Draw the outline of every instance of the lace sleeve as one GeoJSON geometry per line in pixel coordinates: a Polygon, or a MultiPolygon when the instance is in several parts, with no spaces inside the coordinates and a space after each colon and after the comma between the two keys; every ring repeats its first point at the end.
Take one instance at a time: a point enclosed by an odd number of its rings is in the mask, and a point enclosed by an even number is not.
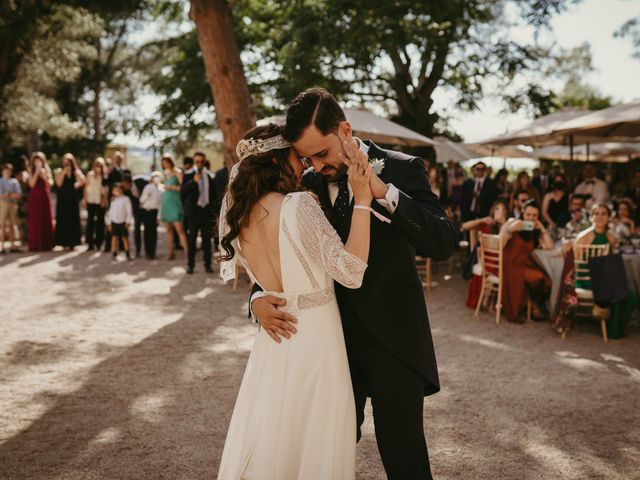
{"type": "Polygon", "coordinates": [[[366,263],[346,250],[337,233],[328,221],[316,200],[311,194],[306,193],[299,196],[299,200],[296,207],[296,214],[300,237],[305,249],[313,260],[323,265],[329,275],[336,281],[348,288],[360,288],[367,265],[366,263]]]}

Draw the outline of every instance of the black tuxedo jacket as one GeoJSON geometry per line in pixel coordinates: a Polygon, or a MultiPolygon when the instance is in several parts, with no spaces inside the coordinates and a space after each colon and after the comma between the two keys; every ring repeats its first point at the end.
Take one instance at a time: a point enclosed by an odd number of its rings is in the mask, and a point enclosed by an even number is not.
{"type": "MultiPolygon", "coordinates": [[[[488,216],[491,206],[496,200],[499,193],[498,188],[494,180],[490,178],[485,178],[479,197],[479,218],[488,216]]],[[[474,212],[471,212],[471,208],[475,186],[475,178],[469,178],[463,183],[461,195],[461,210],[462,220],[465,221],[475,218],[474,212]]]]}
{"type": "MultiPolygon", "coordinates": [[[[382,149],[370,141],[364,141],[369,147],[369,159],[385,159],[385,167],[379,176],[384,182],[393,184],[400,192],[398,205],[392,215],[374,200],[371,207],[391,219],[390,225],[371,217],[371,240],[368,266],[360,289],[347,289],[336,282],[336,292],[343,322],[359,321],[376,340],[396,357],[419,373],[425,379],[425,394],[432,394],[440,390],[437,367],[422,284],[416,270],[415,253],[438,260],[445,260],[454,252],[457,241],[456,231],[430,188],[422,160],[402,153],[382,149]],[[358,319],[350,318],[354,311],[358,319]],[[352,308],[346,308],[346,302],[350,303],[352,308]]],[[[330,222],[332,209],[325,176],[309,170],[303,177],[303,183],[318,196],[330,222]]]]}
{"type": "MultiPolygon", "coordinates": [[[[188,174],[183,177],[183,183],[181,189],[181,194],[183,198],[183,204],[185,215],[191,216],[196,212],[199,195],[199,185],[194,178],[195,174],[188,174]]],[[[208,175],[209,183],[209,203],[207,207],[213,211],[215,207],[217,198],[215,182],[211,175],[208,175]]]]}

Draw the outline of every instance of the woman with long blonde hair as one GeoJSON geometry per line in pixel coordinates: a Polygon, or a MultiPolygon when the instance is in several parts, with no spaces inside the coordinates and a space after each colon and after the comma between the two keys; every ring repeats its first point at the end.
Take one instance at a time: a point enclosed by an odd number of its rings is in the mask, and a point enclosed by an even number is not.
{"type": "Polygon", "coordinates": [[[28,183],[31,189],[29,193],[27,210],[28,208],[29,251],[46,251],[51,250],[54,246],[54,237],[51,206],[50,195],[50,189],[53,184],[52,174],[45,155],[43,152],[34,152],[31,157],[31,167],[29,173],[28,183]]]}
{"type": "Polygon", "coordinates": [[[103,242],[105,230],[105,217],[107,201],[106,172],[106,164],[103,158],[99,157],[94,161],[92,170],[87,175],[84,191],[84,199],[88,214],[86,232],[86,241],[89,251],[95,249],[99,251],[103,242]]]}

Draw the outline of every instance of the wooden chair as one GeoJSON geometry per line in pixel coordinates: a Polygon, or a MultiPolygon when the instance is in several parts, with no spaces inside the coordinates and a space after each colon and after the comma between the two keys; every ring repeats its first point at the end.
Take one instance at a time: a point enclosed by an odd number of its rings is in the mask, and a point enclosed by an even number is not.
{"type": "Polygon", "coordinates": [[[475,316],[477,317],[483,303],[494,293],[496,294],[496,325],[500,322],[501,311],[502,307],[503,261],[503,251],[501,239],[499,235],[492,235],[480,233],[479,235],[480,245],[478,251],[478,258],[482,271],[481,275],[482,279],[482,283],[480,295],[476,309],[475,316]]]}
{"type": "Polygon", "coordinates": [[[427,258],[416,256],[415,259],[417,272],[422,282],[423,287],[428,293],[431,287],[432,281],[432,277],[431,258],[427,258]]]}
{"type": "MultiPolygon", "coordinates": [[[[608,243],[604,245],[573,245],[574,261],[574,281],[591,281],[591,276],[589,266],[589,260],[594,257],[609,255],[610,247],[608,243]]],[[[575,316],[593,317],[600,322],[601,326],[602,335],[604,343],[608,342],[606,326],[606,322],[610,315],[610,308],[599,308],[594,301],[593,290],[581,288],[575,287],[578,304],[575,316]]],[[[563,340],[566,336],[568,331],[566,328],[562,334],[563,340]]]]}

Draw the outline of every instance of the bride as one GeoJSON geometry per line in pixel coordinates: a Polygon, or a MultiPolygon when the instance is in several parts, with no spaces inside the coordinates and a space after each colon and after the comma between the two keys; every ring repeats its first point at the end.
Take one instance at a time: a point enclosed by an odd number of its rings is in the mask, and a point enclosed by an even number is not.
{"type": "Polygon", "coordinates": [[[236,150],[241,161],[233,168],[221,211],[220,232],[222,255],[221,276],[225,281],[235,277],[235,262],[239,260],[256,283],[267,293],[284,298],[287,305],[281,309],[297,317],[297,334],[282,343],[275,343],[263,328],[258,331],[245,371],[228,432],[217,479],[303,480],[318,479],[353,479],[355,475],[356,421],[352,388],[339,311],[334,292],[334,280],[349,288],[359,288],[366,270],[369,251],[370,207],[373,197],[369,185],[371,170],[365,153],[349,160],[348,173],[355,203],[349,238],[344,246],[326,218],[314,195],[302,190],[301,179],[305,166],[291,145],[280,136],[280,127],[271,124],[251,129],[239,143],[236,150]]]}

